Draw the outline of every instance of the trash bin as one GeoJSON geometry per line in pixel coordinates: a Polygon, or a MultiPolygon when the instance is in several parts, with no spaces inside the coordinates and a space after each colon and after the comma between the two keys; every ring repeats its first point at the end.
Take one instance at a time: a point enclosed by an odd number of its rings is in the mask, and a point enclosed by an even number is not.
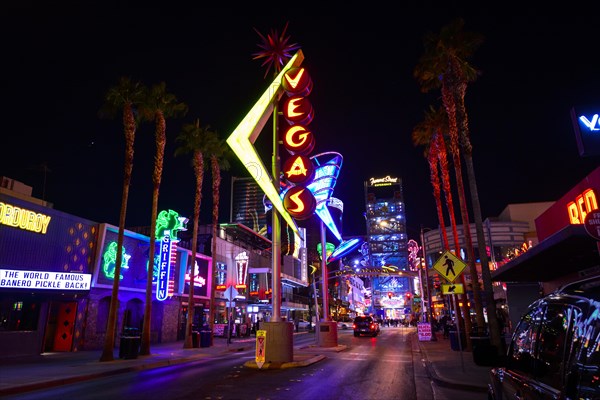
{"type": "Polygon", "coordinates": [[[119,352],[119,358],[126,359],[137,359],[141,342],[141,338],[139,334],[139,330],[135,328],[125,328],[122,334],[120,339],[119,352]]]}
{"type": "Polygon", "coordinates": [[[198,348],[199,346],[199,335],[200,335],[198,331],[192,331],[192,342],[193,348],[198,348]]]}
{"type": "Polygon", "coordinates": [[[459,345],[457,330],[454,330],[449,332],[449,337],[450,341],[451,349],[455,351],[465,350],[466,344],[466,339],[465,335],[461,331],[460,340],[461,338],[460,343],[459,345]]]}
{"type": "Polygon", "coordinates": [[[200,347],[204,347],[203,348],[212,346],[211,345],[212,335],[212,331],[208,330],[204,330],[200,332],[200,347]]]}

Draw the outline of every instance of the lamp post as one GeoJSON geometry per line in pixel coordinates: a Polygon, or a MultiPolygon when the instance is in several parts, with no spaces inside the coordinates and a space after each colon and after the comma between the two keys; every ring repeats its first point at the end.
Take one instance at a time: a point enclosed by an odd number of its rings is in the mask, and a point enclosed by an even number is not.
{"type": "MultiPolygon", "coordinates": [[[[418,267],[420,272],[422,266],[424,269],[426,292],[428,308],[428,318],[430,323],[431,331],[431,341],[437,341],[437,339],[434,328],[433,321],[434,318],[432,305],[430,288],[429,284],[427,262],[427,257],[426,244],[424,238],[424,233],[425,229],[422,225],[420,231],[421,240],[421,244],[423,265],[418,267]]],[[[432,229],[426,228],[430,231],[432,229]]]]}

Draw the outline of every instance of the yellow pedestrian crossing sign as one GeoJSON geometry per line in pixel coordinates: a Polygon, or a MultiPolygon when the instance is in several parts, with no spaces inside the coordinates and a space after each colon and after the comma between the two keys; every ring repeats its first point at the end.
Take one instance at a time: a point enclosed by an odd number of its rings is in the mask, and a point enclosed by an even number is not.
{"type": "Polygon", "coordinates": [[[463,271],[467,267],[464,261],[457,257],[452,253],[450,251],[446,250],[438,260],[434,263],[433,268],[449,282],[453,283],[456,279],[463,271]]]}

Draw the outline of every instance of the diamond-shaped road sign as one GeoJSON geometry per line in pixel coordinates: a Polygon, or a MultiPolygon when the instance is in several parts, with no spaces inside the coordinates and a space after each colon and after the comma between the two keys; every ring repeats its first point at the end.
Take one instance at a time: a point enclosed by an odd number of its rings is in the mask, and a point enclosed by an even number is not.
{"type": "Polygon", "coordinates": [[[463,271],[466,267],[466,263],[449,251],[447,249],[435,263],[434,262],[433,268],[449,282],[453,283],[456,279],[463,271]]]}

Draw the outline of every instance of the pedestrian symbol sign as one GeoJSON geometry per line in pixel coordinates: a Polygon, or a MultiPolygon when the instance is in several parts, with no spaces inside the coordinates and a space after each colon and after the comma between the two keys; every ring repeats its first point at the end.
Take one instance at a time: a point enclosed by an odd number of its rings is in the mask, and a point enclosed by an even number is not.
{"type": "Polygon", "coordinates": [[[433,268],[449,282],[453,283],[456,279],[463,271],[466,267],[466,264],[459,258],[454,255],[450,251],[446,250],[438,260],[434,263],[433,268]]]}
{"type": "Polygon", "coordinates": [[[265,362],[266,340],[266,336],[267,330],[257,330],[256,335],[256,355],[255,360],[257,365],[260,370],[265,362]]]}

